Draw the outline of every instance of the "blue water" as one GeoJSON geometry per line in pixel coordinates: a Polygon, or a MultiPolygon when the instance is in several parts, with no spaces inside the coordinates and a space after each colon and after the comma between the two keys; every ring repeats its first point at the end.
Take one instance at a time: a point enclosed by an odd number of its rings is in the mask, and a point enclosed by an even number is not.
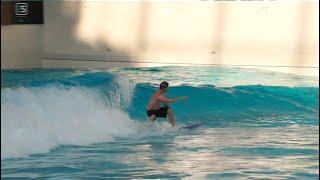
{"type": "Polygon", "coordinates": [[[172,67],[134,68],[120,68],[109,70],[57,69],[1,70],[1,178],[90,179],[102,178],[115,179],[319,179],[319,79],[315,77],[301,76],[251,69],[220,67],[172,67]],[[169,97],[180,96],[189,96],[189,100],[171,105],[176,118],[177,128],[171,128],[167,119],[159,119],[153,125],[147,121],[145,109],[150,95],[156,91],[159,83],[164,80],[170,82],[169,97]],[[195,124],[207,122],[192,130],[179,130],[179,127],[195,124]]]}

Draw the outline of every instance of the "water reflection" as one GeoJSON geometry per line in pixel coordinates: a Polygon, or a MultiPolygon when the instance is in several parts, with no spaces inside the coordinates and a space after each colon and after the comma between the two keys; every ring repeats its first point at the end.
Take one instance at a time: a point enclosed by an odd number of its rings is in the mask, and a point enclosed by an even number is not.
{"type": "Polygon", "coordinates": [[[9,159],[1,162],[3,166],[2,175],[12,174],[21,175],[25,172],[38,177],[47,176],[55,176],[58,167],[64,177],[95,178],[101,177],[116,178],[145,178],[149,179],[156,178],[166,179],[171,178],[200,179],[225,179],[270,178],[275,179],[309,177],[318,177],[319,137],[318,126],[294,126],[283,128],[244,128],[236,127],[214,128],[204,128],[192,131],[181,132],[173,131],[161,132],[161,135],[148,136],[119,139],[113,142],[83,146],[62,146],[49,153],[34,155],[28,158],[14,159],[9,159]],[[37,170],[38,167],[45,167],[46,171],[42,169],[37,170]],[[67,174],[72,171],[72,176],[67,174]]]}
{"type": "Polygon", "coordinates": [[[297,177],[294,173],[302,171],[312,175],[318,175],[317,164],[319,152],[318,144],[319,144],[317,127],[308,126],[300,127],[291,126],[285,129],[281,128],[269,128],[261,129],[253,128],[249,129],[239,128],[216,128],[202,129],[196,132],[181,134],[171,134],[164,137],[152,137],[156,139],[147,138],[140,144],[132,144],[131,149],[132,153],[125,153],[123,157],[119,157],[119,162],[127,165],[131,172],[143,167],[144,171],[135,172],[135,177],[142,177],[146,178],[155,176],[160,177],[176,176],[194,179],[199,178],[221,178],[227,176],[234,178],[238,177],[255,178],[282,178],[297,177]]]}

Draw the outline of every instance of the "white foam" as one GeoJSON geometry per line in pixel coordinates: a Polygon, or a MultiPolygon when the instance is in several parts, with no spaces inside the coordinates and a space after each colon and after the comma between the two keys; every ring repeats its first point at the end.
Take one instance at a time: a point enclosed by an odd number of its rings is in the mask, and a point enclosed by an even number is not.
{"type": "Polygon", "coordinates": [[[104,94],[98,89],[93,88],[77,87],[66,88],[53,85],[45,87],[27,88],[23,87],[19,88],[2,88],[1,93],[1,159],[16,157],[23,157],[31,154],[47,152],[57,146],[65,144],[72,145],[88,145],[94,143],[113,141],[115,137],[139,138],[146,136],[162,135],[175,130],[167,123],[155,123],[151,126],[146,120],[138,121],[132,120],[125,111],[129,106],[133,97],[136,84],[131,82],[124,78],[116,76],[113,87],[104,87],[108,91],[108,95],[104,94]]]}
{"type": "Polygon", "coordinates": [[[138,132],[137,127],[137,123],[130,119],[127,113],[119,109],[107,106],[101,94],[93,89],[76,87],[69,89],[63,89],[55,87],[44,87],[40,88],[20,88],[14,89],[6,88],[1,90],[1,159],[13,157],[20,157],[35,153],[39,153],[46,152],[60,144],[85,145],[92,143],[111,141],[117,136],[129,136],[138,132]]]}
{"type": "Polygon", "coordinates": [[[130,105],[132,97],[133,96],[136,84],[121,76],[116,76],[116,83],[119,88],[120,92],[120,94],[122,95],[124,102],[124,104],[127,108],[130,105]]]}

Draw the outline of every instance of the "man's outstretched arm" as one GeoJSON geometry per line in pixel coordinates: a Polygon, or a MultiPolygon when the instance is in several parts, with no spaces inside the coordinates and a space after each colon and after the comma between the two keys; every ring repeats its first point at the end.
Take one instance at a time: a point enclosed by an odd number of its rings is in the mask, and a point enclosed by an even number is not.
{"type": "Polygon", "coordinates": [[[174,98],[170,98],[170,99],[163,96],[158,96],[158,100],[163,103],[167,104],[175,102],[179,100],[184,100],[188,98],[187,96],[180,97],[174,98]]]}

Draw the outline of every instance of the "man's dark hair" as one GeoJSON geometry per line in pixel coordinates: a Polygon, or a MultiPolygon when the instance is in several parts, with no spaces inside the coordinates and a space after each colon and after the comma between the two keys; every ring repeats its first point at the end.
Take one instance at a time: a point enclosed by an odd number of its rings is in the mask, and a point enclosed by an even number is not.
{"type": "Polygon", "coordinates": [[[169,83],[165,81],[164,81],[160,83],[160,88],[159,86],[160,90],[161,90],[168,87],[169,85],[169,83]]]}

